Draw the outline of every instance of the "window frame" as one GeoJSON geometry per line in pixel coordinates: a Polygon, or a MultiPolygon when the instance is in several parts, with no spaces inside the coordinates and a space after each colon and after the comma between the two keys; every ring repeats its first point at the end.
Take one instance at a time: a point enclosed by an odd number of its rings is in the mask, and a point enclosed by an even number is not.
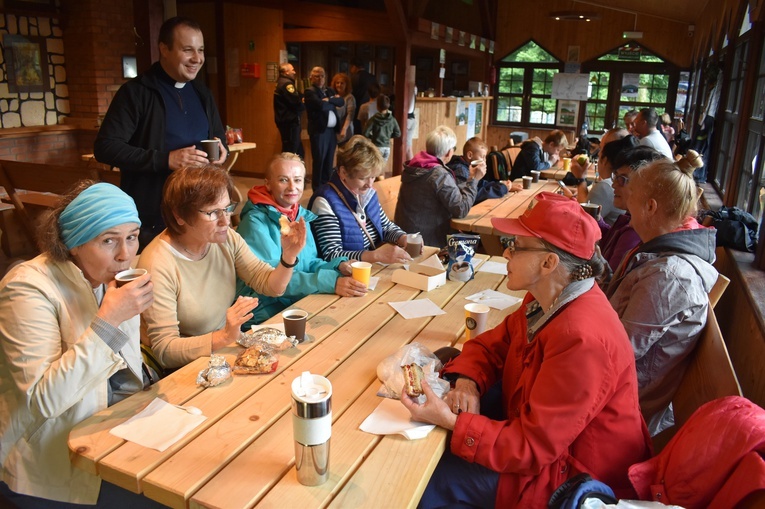
{"type": "Polygon", "coordinates": [[[503,59],[514,53],[530,43],[533,43],[556,59],[555,55],[533,39],[529,39],[509,52],[495,63],[497,75],[497,85],[495,89],[495,97],[492,115],[493,124],[499,126],[517,127],[519,126],[543,129],[554,129],[558,126],[557,109],[557,100],[552,98],[552,75],[549,84],[550,94],[533,94],[534,76],[534,71],[541,69],[563,72],[564,62],[558,60],[554,62],[503,62],[503,59]],[[521,69],[523,73],[523,88],[521,93],[502,93],[499,86],[501,79],[502,69],[521,69]],[[554,123],[531,123],[531,107],[534,99],[540,99],[544,101],[553,101],[553,107],[551,112],[554,116],[554,123]],[[505,98],[517,98],[521,97],[521,113],[520,122],[499,120],[500,102],[505,98]]]}

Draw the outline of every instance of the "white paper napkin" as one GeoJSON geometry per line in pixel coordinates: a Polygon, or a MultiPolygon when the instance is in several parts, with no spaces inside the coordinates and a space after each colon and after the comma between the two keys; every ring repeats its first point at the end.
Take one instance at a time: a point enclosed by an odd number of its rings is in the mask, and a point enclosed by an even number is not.
{"type": "Polygon", "coordinates": [[[506,263],[502,263],[493,261],[487,261],[477,269],[478,271],[503,275],[507,275],[507,267],[506,263]]]}
{"type": "Polygon", "coordinates": [[[376,287],[380,279],[380,277],[374,276],[370,276],[368,287],[368,291],[373,291],[376,287]]]}
{"type": "Polygon", "coordinates": [[[424,299],[396,302],[389,302],[389,305],[393,308],[406,319],[417,318],[446,314],[444,311],[429,299],[424,299]]]}
{"type": "Polygon", "coordinates": [[[361,424],[359,429],[365,432],[378,435],[400,434],[411,440],[424,438],[436,425],[422,423],[411,420],[411,416],[409,412],[399,400],[384,398],[376,408],[361,424]]]}
{"type": "Polygon", "coordinates": [[[522,302],[522,299],[493,290],[488,289],[466,297],[466,300],[487,305],[495,309],[503,310],[520,302],[522,302]]]}
{"type": "Polygon", "coordinates": [[[156,398],[142,411],[123,423],[111,429],[110,433],[116,436],[149,448],[155,449],[161,452],[167,449],[208,418],[202,415],[193,415],[168,403],[162,399],[156,398]]]}

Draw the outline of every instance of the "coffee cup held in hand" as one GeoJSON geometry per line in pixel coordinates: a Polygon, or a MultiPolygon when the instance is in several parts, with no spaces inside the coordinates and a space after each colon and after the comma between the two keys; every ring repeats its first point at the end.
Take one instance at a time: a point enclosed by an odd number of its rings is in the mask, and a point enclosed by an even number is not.
{"type": "Polygon", "coordinates": [[[420,256],[423,246],[422,236],[417,233],[413,234],[407,234],[406,237],[407,243],[405,249],[409,255],[413,258],[420,256]]]}
{"type": "Polygon", "coordinates": [[[147,273],[147,269],[127,269],[116,274],[115,277],[117,287],[121,287],[126,284],[138,278],[139,278],[147,273]]]}
{"type": "Polygon", "coordinates": [[[206,152],[208,160],[211,162],[217,161],[220,157],[219,144],[218,140],[201,140],[202,150],[206,152]]]}

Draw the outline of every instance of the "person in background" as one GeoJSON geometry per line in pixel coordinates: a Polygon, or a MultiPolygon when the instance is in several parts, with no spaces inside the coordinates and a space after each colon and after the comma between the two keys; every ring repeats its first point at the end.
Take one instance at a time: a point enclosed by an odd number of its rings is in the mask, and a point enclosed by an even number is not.
{"type": "Polygon", "coordinates": [[[410,161],[413,157],[413,152],[412,145],[415,133],[418,129],[418,126],[415,113],[416,105],[415,107],[417,93],[417,89],[416,85],[412,85],[409,106],[407,114],[406,131],[406,161],[410,161]]]}
{"type": "Polygon", "coordinates": [[[463,218],[468,214],[475,200],[478,190],[478,182],[486,173],[486,164],[471,166],[469,176],[464,185],[459,185],[451,170],[446,167],[445,161],[449,161],[454,153],[456,142],[456,134],[448,126],[439,126],[426,136],[426,151],[421,151],[405,164],[395,214],[395,222],[409,232],[421,232],[425,245],[442,248],[447,244],[446,236],[453,231],[450,225],[451,218],[463,218]]]}
{"type": "Polygon", "coordinates": [[[304,158],[304,151],[301,136],[301,114],[305,109],[302,94],[297,90],[295,80],[296,73],[292,63],[282,63],[279,67],[279,77],[274,94],[273,102],[275,122],[280,133],[282,141],[282,152],[292,152],[304,158]]]}
{"type": "Polygon", "coordinates": [[[327,261],[340,257],[373,263],[378,262],[387,264],[410,262],[411,258],[406,251],[406,232],[389,219],[382,208],[373,185],[375,179],[382,171],[385,163],[379,150],[367,138],[356,134],[338,153],[338,167],[327,184],[315,190],[309,202],[309,209],[318,216],[311,225],[322,257],[327,261]]]}
{"type": "MultiPolygon", "coordinates": [[[[366,66],[364,60],[358,56],[351,59],[350,66],[352,88],[352,92],[357,105],[363,104],[369,101],[370,97],[369,92],[369,87],[373,84],[377,84],[376,77],[366,70],[366,66]]],[[[355,123],[354,128],[356,133],[362,133],[361,125],[354,116],[355,123]]]]}
{"type": "Polygon", "coordinates": [[[321,67],[313,67],[309,78],[312,86],[305,90],[304,96],[308,121],[308,132],[311,146],[312,164],[312,187],[316,188],[329,181],[337,145],[336,131],[338,124],[337,108],[344,106],[344,100],[336,95],[333,90],[325,86],[326,80],[325,70],[321,67]]]}
{"type": "Polygon", "coordinates": [[[360,133],[365,132],[366,126],[370,118],[378,112],[377,105],[377,99],[381,92],[380,87],[377,83],[372,83],[369,87],[368,94],[369,92],[369,100],[360,106],[357,116],[361,129],[360,133]]]}
{"type": "MultiPolygon", "coordinates": [[[[466,141],[463,147],[462,156],[454,155],[446,165],[453,173],[455,178],[459,185],[465,184],[469,178],[471,165],[475,160],[477,165],[481,165],[486,166],[486,160],[488,148],[484,141],[479,137],[474,137],[466,141]]],[[[506,195],[508,191],[516,192],[521,191],[523,187],[521,183],[517,183],[492,181],[481,179],[478,183],[478,189],[474,203],[475,204],[491,198],[499,198],[506,195]]]]}
{"type": "Polygon", "coordinates": [[[675,118],[675,133],[673,141],[671,144],[675,157],[685,155],[690,148],[692,143],[691,137],[685,129],[685,124],[683,120],[679,118],[675,118]]]}
{"type": "Polygon", "coordinates": [[[667,141],[664,136],[658,128],[659,117],[654,108],[642,108],[635,120],[634,134],[640,138],[640,144],[646,146],[652,147],[662,153],[668,160],[673,160],[674,157],[667,141]]]}
{"type": "Polygon", "coordinates": [[[157,378],[141,362],[139,314],[153,302],[152,274],[146,274],[118,288],[114,279],[117,273],[128,268],[137,253],[140,221],[133,199],[112,184],[82,181],[64,195],[41,223],[38,238],[41,255],[15,266],[0,282],[0,422],[0,462],[2,469],[0,500],[19,508],[50,508],[97,507],[120,508],[165,506],[101,480],[98,476],[75,467],[71,462],[67,442],[70,431],[77,423],[143,389],[157,378]]]}
{"type": "Polygon", "coordinates": [[[336,91],[336,96],[344,100],[344,106],[336,108],[337,120],[337,145],[342,146],[354,133],[354,120],[356,113],[356,102],[351,90],[351,81],[349,76],[344,73],[338,73],[332,78],[331,87],[336,91]]]}
{"type": "Polygon", "coordinates": [[[221,164],[226,160],[228,153],[225,143],[225,130],[211,92],[196,77],[205,61],[203,35],[198,22],[182,17],[173,17],[163,22],[159,32],[159,61],[154,63],[149,70],[121,86],[115,95],[100,127],[94,143],[94,155],[99,162],[119,168],[121,173],[120,187],[134,199],[141,219],[140,250],[165,228],[160,209],[163,185],[171,172],[187,166],[208,164],[207,154],[201,148],[201,140],[219,139],[220,157],[214,163],[221,164]]]}
{"type": "Polygon", "coordinates": [[[275,268],[279,263],[282,254],[280,226],[280,217],[286,217],[291,223],[303,218],[308,232],[306,242],[285,292],[280,297],[271,297],[257,293],[240,279],[237,284],[237,295],[257,297],[259,302],[253,313],[253,318],[244,326],[261,323],[306,296],[315,293],[335,293],[343,297],[362,296],[367,292],[366,286],[350,277],[352,268],[347,257],[337,257],[327,262],[319,257],[318,249],[312,234],[311,224],[318,216],[300,206],[304,188],[305,168],[303,161],[296,154],[282,153],[274,156],[268,166],[265,177],[265,184],[250,188],[248,199],[241,213],[241,221],[236,229],[257,257],[275,268]]]}
{"type": "Polygon", "coordinates": [[[614,191],[613,205],[619,209],[626,210],[625,214],[619,215],[612,227],[601,218],[599,222],[603,236],[600,242],[601,253],[607,261],[612,271],[616,271],[626,254],[640,243],[640,238],[631,226],[631,216],[627,207],[630,191],[630,183],[632,172],[647,164],[659,160],[664,157],[661,153],[650,147],[640,145],[629,148],[634,142],[629,136],[621,140],[610,142],[615,145],[616,155],[613,160],[612,186],[614,191]]]}
{"type": "Polygon", "coordinates": [[[493,227],[509,237],[502,237],[507,268],[507,289],[528,291],[521,308],[507,316],[500,325],[464,343],[462,353],[446,364],[440,375],[454,385],[442,401],[424,380],[422,386],[427,399],[422,405],[405,394],[400,399],[415,421],[435,424],[451,431],[450,441],[420,500],[420,508],[473,507],[544,508],[555,489],[572,476],[585,472],[610,486],[619,498],[635,498],[627,473],[630,466],[650,457],[651,445],[638,403],[637,380],[634,356],[620,321],[596,282],[606,266],[595,245],[601,234],[596,223],[577,202],[549,192],[537,194],[535,206],[517,219],[492,218],[493,227]]]}
{"type": "Polygon", "coordinates": [[[289,233],[281,236],[281,254],[278,265],[273,267],[257,258],[239,234],[230,227],[230,217],[237,204],[230,201],[235,187],[230,175],[222,168],[211,165],[203,167],[190,167],[174,172],[166,182],[163,192],[162,212],[168,228],[146,247],[137,264],[151,273],[156,286],[154,303],[142,315],[147,338],[155,356],[165,368],[178,368],[198,358],[208,356],[238,339],[241,326],[253,317],[251,310],[257,306],[258,298],[236,297],[237,277],[260,294],[276,298],[284,293],[298,261],[298,255],[306,243],[305,221],[301,219],[293,223],[289,233]]]}
{"type": "Polygon", "coordinates": [[[521,145],[521,149],[513,165],[510,177],[510,180],[520,179],[524,176],[530,176],[532,170],[542,170],[547,169],[553,166],[558,162],[560,158],[559,154],[561,150],[567,148],[568,145],[565,133],[560,130],[554,130],[546,137],[544,141],[537,137],[524,141],[521,145]]]}
{"type": "Polygon", "coordinates": [[[666,111],[660,117],[660,129],[662,134],[665,138],[671,149],[675,134],[675,130],[672,124],[672,120],[670,116],[666,111]]]}
{"type": "Polygon", "coordinates": [[[370,139],[373,143],[380,151],[385,161],[387,161],[390,155],[390,142],[392,138],[399,138],[402,134],[398,123],[390,110],[390,98],[386,95],[380,94],[377,99],[377,112],[370,118],[363,135],[370,139]]]}
{"type": "Polygon", "coordinates": [[[637,365],[640,405],[652,436],[674,423],[670,402],[682,378],[690,354],[705,326],[709,302],[708,295],[719,275],[712,264],[715,260],[715,229],[702,227],[696,220],[698,196],[695,182],[692,177],[693,164],[679,166],[663,159],[636,170],[631,176],[627,207],[631,215],[631,223],[642,244],[628,253],[607,288],[607,294],[631,341],[637,365]]]}
{"type": "Polygon", "coordinates": [[[590,163],[589,168],[584,168],[577,162],[576,158],[572,159],[571,172],[578,180],[576,198],[581,203],[593,203],[601,206],[601,217],[608,225],[612,225],[625,211],[614,205],[614,195],[612,177],[613,169],[612,162],[620,152],[639,145],[638,139],[629,134],[627,130],[622,128],[616,128],[609,131],[601,138],[598,162],[598,172],[600,180],[596,181],[589,187],[584,179],[588,170],[594,170],[594,164],[590,163]],[[624,139],[627,141],[614,144],[610,143],[624,139]]]}
{"type": "Polygon", "coordinates": [[[624,114],[623,118],[625,127],[629,132],[631,134],[637,136],[637,135],[634,131],[635,124],[635,120],[638,114],[638,110],[630,109],[624,114]]]}

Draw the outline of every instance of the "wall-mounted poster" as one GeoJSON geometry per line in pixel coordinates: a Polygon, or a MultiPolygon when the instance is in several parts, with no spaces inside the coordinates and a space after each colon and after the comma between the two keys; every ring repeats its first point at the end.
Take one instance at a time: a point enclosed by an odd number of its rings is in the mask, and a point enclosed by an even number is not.
{"type": "Polygon", "coordinates": [[[623,76],[621,90],[621,97],[628,97],[637,98],[639,89],[640,74],[634,73],[624,73],[623,76]]]}
{"type": "Polygon", "coordinates": [[[459,31],[459,35],[458,40],[457,42],[459,46],[465,46],[466,37],[466,33],[463,31],[459,31]]]}
{"type": "Polygon", "coordinates": [[[453,41],[453,28],[451,27],[446,27],[445,36],[445,42],[448,43],[452,43],[453,41]]]}
{"type": "Polygon", "coordinates": [[[579,103],[578,101],[562,100],[558,100],[557,116],[557,125],[563,127],[576,127],[578,115],[579,103]]]}
{"type": "Polygon", "coordinates": [[[6,34],[2,37],[5,48],[4,54],[9,92],[16,93],[46,92],[50,90],[49,68],[46,47],[45,39],[41,37],[35,37],[12,34],[6,34]]]}

